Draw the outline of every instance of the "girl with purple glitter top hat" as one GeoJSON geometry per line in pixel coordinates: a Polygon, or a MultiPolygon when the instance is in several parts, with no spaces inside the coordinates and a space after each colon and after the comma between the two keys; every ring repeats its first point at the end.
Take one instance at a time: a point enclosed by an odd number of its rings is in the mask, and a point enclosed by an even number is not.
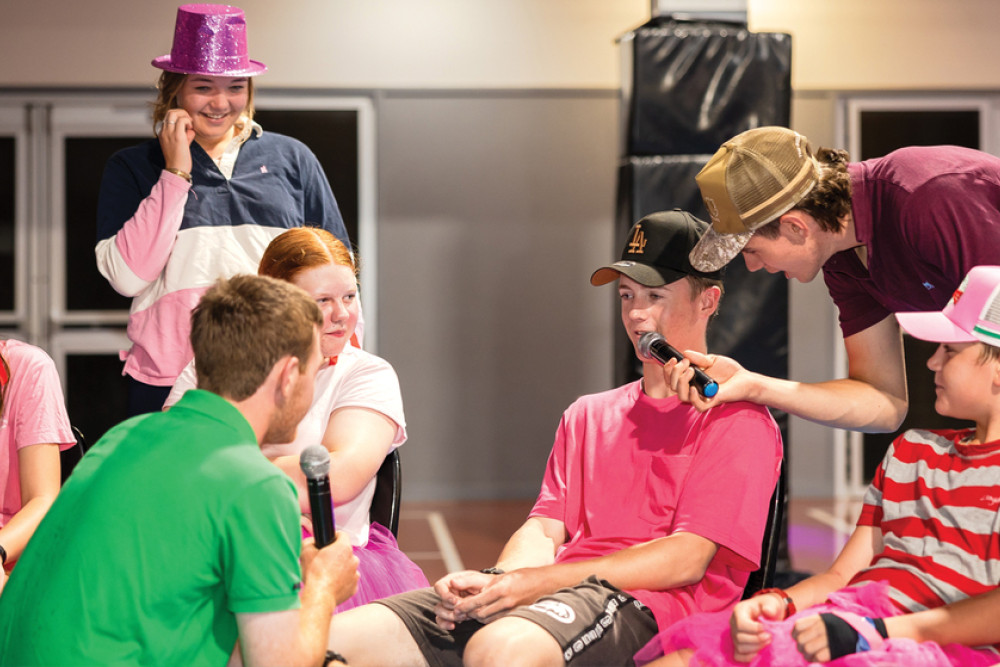
{"type": "Polygon", "coordinates": [[[127,329],[132,348],[123,352],[124,374],[129,377],[129,415],[159,410],[177,376],[192,357],[189,341],[189,314],[203,292],[219,277],[255,272],[264,249],[272,239],[289,229],[307,224],[324,228],[349,246],[346,229],[328,181],[316,157],[302,142],[264,130],[253,119],[253,77],[266,71],[265,65],[248,57],[246,23],[243,10],[227,5],[192,4],[178,7],[172,51],[151,61],[161,71],[153,113],[154,139],[116,153],[106,164],[99,197],[96,253],[98,268],[119,294],[134,297],[127,329]]]}

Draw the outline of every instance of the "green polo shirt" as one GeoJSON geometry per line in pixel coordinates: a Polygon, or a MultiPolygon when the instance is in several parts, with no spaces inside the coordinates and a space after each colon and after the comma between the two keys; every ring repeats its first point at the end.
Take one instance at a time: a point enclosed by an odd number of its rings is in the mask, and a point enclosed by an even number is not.
{"type": "Polygon", "coordinates": [[[0,597],[0,656],[6,665],[224,665],[237,640],[236,613],[281,611],[298,608],[300,533],[296,494],[292,482],[262,455],[250,425],[230,403],[208,391],[191,390],[167,412],[136,417],[113,428],[83,457],[22,555],[0,597]]]}

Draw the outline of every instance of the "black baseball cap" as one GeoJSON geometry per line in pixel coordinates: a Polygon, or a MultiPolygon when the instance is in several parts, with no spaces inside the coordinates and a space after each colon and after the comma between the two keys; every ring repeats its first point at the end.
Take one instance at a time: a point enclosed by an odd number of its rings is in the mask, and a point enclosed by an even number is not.
{"type": "Polygon", "coordinates": [[[714,279],[722,279],[722,270],[707,272],[696,270],[690,262],[689,255],[710,225],[685,211],[676,210],[657,212],[644,217],[634,224],[628,235],[619,261],[602,267],[593,273],[590,280],[591,284],[597,286],[609,283],[624,275],[647,287],[659,287],[676,281],[688,275],[714,279]]]}

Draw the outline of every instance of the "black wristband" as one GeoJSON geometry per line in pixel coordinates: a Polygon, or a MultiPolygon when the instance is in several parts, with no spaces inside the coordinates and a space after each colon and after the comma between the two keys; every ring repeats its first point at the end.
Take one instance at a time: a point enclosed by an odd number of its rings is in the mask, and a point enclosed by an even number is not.
{"type": "Polygon", "coordinates": [[[346,659],[340,654],[334,651],[328,650],[325,655],[325,658],[323,663],[323,667],[327,667],[330,663],[334,661],[338,661],[344,664],[348,664],[346,659]]]}
{"type": "Polygon", "coordinates": [[[5,566],[7,559],[7,552],[1,544],[0,546],[0,567],[5,566]]]}
{"type": "Polygon", "coordinates": [[[505,574],[505,571],[499,568],[495,567],[484,568],[484,569],[480,570],[481,573],[495,575],[500,575],[505,574]]]}
{"type": "Polygon", "coordinates": [[[821,613],[820,617],[825,627],[827,635],[827,643],[831,656],[831,660],[856,652],[856,648],[859,635],[846,621],[831,613],[821,613]]]}
{"type": "Polygon", "coordinates": [[[872,618],[866,617],[873,625],[878,633],[880,634],[883,639],[888,639],[888,632],[885,623],[884,619],[880,618],[872,618]]]}
{"type": "MultiPolygon", "coordinates": [[[[850,654],[869,650],[867,641],[861,644],[861,636],[847,621],[832,613],[821,613],[820,617],[826,629],[828,646],[831,654],[831,660],[850,654]]],[[[887,630],[883,619],[865,617],[865,621],[870,622],[876,630],[884,639],[888,638],[887,630]]]]}

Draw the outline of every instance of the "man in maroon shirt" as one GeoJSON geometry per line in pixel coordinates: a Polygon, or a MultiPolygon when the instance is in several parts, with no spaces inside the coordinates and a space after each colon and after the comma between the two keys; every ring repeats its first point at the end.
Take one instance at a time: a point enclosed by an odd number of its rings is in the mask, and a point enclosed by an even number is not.
{"type": "Polygon", "coordinates": [[[682,397],[701,409],[723,402],[749,399],[825,425],[869,432],[890,432],[900,426],[908,407],[901,334],[892,313],[941,309],[971,268],[996,263],[1000,254],[1000,158],[956,146],[908,147],[877,159],[849,164],[846,152],[824,148],[814,153],[806,137],[786,128],[766,127],[747,131],[725,143],[696,177],[713,225],[691,253],[692,264],[701,271],[716,270],[741,253],[750,271],[784,272],[786,277],[809,283],[822,270],[829,291],[839,311],[849,366],[847,378],[815,383],[802,383],[751,373],[727,357],[689,353],[689,361],[706,368],[721,387],[712,400],[686,390],[689,362],[665,368],[682,397]]]}

